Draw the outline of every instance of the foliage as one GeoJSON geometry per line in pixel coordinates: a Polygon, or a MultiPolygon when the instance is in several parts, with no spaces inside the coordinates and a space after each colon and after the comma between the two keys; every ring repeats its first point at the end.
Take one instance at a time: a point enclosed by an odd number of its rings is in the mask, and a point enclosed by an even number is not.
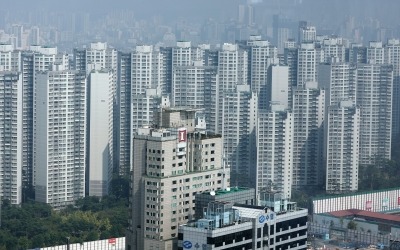
{"type": "Polygon", "coordinates": [[[122,237],[127,226],[128,216],[128,203],[127,198],[117,198],[113,195],[105,197],[86,197],[76,202],[76,206],[70,206],[65,209],[60,211],[56,211],[46,204],[31,201],[20,206],[15,206],[6,201],[3,201],[0,234],[0,250],[3,249],[11,250],[16,249],[25,249],[58,245],[66,244],[68,236],[70,243],[77,243],[114,237],[122,237]]]}
{"type": "Polygon", "coordinates": [[[347,226],[347,228],[353,230],[357,230],[357,223],[353,221],[350,221],[347,226]]]}
{"type": "Polygon", "coordinates": [[[400,161],[396,161],[392,160],[391,161],[385,160],[375,162],[374,164],[359,167],[359,191],[368,191],[381,189],[394,188],[399,186],[400,180],[400,161]]]}
{"type": "Polygon", "coordinates": [[[359,167],[359,191],[368,191],[380,189],[394,188],[399,187],[400,179],[400,136],[396,137],[398,138],[393,138],[392,145],[391,160],[387,160],[377,157],[373,164],[362,166],[359,167]]]}

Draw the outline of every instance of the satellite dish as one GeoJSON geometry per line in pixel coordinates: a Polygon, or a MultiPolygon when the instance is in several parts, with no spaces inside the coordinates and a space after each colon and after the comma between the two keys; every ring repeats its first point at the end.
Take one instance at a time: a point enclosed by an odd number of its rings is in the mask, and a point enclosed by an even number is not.
{"type": "Polygon", "coordinates": [[[216,192],[215,194],[215,191],[211,191],[210,194],[211,196],[215,196],[216,192]]]}

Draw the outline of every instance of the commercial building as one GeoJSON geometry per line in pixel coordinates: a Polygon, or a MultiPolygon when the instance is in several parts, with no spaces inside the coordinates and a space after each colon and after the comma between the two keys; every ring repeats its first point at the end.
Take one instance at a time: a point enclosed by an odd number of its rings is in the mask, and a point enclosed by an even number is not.
{"type": "Polygon", "coordinates": [[[139,129],[133,140],[134,158],[132,173],[130,207],[131,213],[127,237],[127,249],[150,249],[154,248],[172,250],[176,244],[179,224],[185,223],[194,216],[194,198],[197,193],[214,191],[229,186],[229,169],[224,168],[222,162],[222,136],[209,133],[195,131],[195,110],[162,109],[157,117],[156,126],[139,129]]]}
{"type": "Polygon", "coordinates": [[[388,238],[384,236],[390,236],[390,239],[394,240],[397,239],[400,233],[400,216],[397,214],[392,214],[377,212],[368,211],[359,209],[348,209],[344,210],[334,211],[328,213],[314,214],[313,217],[313,223],[320,226],[330,227],[341,227],[346,230],[349,226],[349,223],[353,224],[353,230],[357,230],[364,234],[368,232],[372,236],[379,235],[381,239],[388,238]]]}
{"type": "Polygon", "coordinates": [[[399,208],[400,204],[400,188],[392,188],[394,189],[389,189],[365,192],[360,192],[351,194],[333,195],[312,198],[312,211],[314,214],[321,213],[326,213],[335,211],[351,209],[355,209],[366,210],[374,212],[381,212],[393,210],[399,208]]]}
{"type": "Polygon", "coordinates": [[[205,212],[205,216],[197,221],[186,224],[179,227],[178,246],[180,250],[196,248],[209,249],[275,249],[306,249],[307,233],[307,209],[299,209],[292,203],[282,204],[282,211],[279,206],[275,207],[259,206],[241,205],[224,202],[210,202],[205,212]]]}

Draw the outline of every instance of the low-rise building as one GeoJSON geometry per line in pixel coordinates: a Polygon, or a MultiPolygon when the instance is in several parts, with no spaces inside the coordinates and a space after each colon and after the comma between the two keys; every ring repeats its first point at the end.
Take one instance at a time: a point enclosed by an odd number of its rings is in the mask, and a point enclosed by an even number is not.
{"type": "Polygon", "coordinates": [[[271,208],[263,206],[241,205],[234,204],[227,202],[210,202],[207,208],[204,218],[181,226],[179,227],[178,236],[178,250],[191,249],[204,249],[208,250],[217,249],[228,249],[232,250],[239,249],[307,249],[307,209],[299,209],[292,203],[283,209],[276,211],[271,208]]]}

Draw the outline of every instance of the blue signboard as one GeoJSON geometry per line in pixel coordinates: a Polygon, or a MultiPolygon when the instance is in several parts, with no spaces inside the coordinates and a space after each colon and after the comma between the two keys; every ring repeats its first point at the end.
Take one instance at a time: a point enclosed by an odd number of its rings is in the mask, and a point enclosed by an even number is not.
{"type": "Polygon", "coordinates": [[[189,241],[184,241],[182,245],[183,245],[184,249],[191,249],[192,247],[192,243],[189,241]]]}
{"type": "Polygon", "coordinates": [[[267,218],[263,215],[262,214],[259,218],[259,222],[262,223],[264,223],[266,219],[267,218]]]}

